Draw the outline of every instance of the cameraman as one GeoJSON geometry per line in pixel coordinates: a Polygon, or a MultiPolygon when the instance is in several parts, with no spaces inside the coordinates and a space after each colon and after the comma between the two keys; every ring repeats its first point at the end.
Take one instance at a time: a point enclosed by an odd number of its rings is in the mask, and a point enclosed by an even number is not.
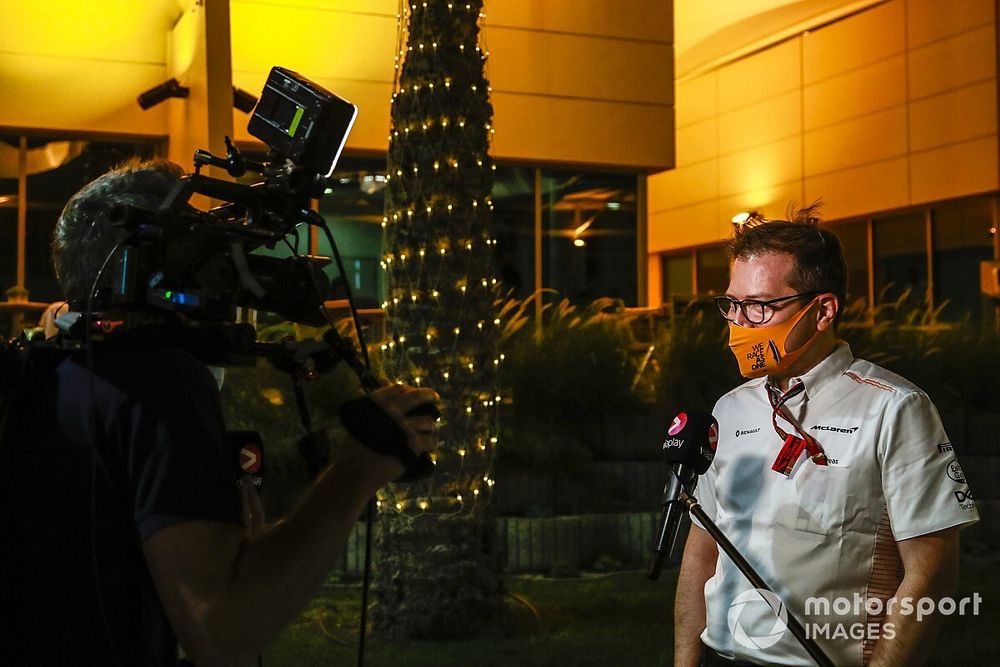
{"type": "MultiPolygon", "coordinates": [[[[139,343],[94,350],[91,362],[83,352],[34,365],[21,392],[16,431],[5,441],[3,587],[2,658],[5,664],[177,665],[178,645],[198,666],[250,664],[266,645],[303,608],[338,558],[360,512],[378,489],[404,472],[399,459],[378,455],[350,438],[338,448],[333,461],[285,518],[252,533],[242,522],[252,490],[242,496],[236,484],[215,379],[206,365],[181,348],[139,343]]],[[[182,173],[178,166],[163,162],[132,162],[116,169],[88,184],[68,202],[58,222],[53,245],[55,268],[68,300],[83,305],[100,268],[117,241],[107,213],[118,203],[155,209],[182,173]]],[[[435,391],[385,383],[371,398],[406,433],[408,446],[418,454],[435,449],[434,418],[405,416],[414,407],[439,400],[435,391]]]]}

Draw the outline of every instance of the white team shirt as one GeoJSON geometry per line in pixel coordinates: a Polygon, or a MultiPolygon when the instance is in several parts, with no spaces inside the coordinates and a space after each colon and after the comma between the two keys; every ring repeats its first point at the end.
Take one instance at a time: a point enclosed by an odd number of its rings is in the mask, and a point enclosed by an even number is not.
{"type": "MultiPolygon", "coordinates": [[[[822,445],[830,465],[816,466],[804,452],[789,478],[770,469],[783,444],[773,427],[765,379],[751,380],[720,398],[713,412],[719,423],[718,451],[711,467],[701,479],[694,495],[709,515],[803,624],[837,666],[866,663],[880,631],[878,625],[885,614],[872,614],[855,600],[888,599],[897,589],[903,573],[896,542],[979,520],[979,515],[937,411],[925,393],[901,377],[865,360],[854,359],[847,343],[841,343],[824,361],[789,384],[803,383],[806,389],[785,403],[786,412],[822,445]],[[828,616],[815,603],[806,616],[806,598],[829,599],[828,616]],[[837,598],[848,598],[852,608],[846,613],[832,612],[837,598]]],[[[790,632],[775,626],[774,612],[752,592],[737,602],[737,597],[753,588],[721,549],[716,571],[705,585],[707,626],[701,640],[720,653],[743,661],[787,665],[815,665],[790,632]]],[[[778,425],[789,433],[796,433],[792,425],[779,417],[778,425]]]]}

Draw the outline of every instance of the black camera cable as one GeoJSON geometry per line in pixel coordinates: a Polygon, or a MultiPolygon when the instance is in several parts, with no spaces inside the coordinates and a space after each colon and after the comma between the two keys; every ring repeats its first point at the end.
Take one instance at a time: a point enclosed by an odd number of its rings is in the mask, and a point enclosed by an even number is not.
{"type": "Polygon", "coordinates": [[[99,469],[107,481],[113,484],[110,472],[98,449],[95,390],[95,367],[91,331],[93,315],[93,298],[101,279],[109,264],[123,244],[120,240],[110,251],[100,267],[89,290],[83,315],[84,325],[84,349],[88,374],[88,403],[85,429],[89,441],[91,457],[90,494],[90,538],[91,552],[90,557],[99,614],[114,664],[118,667],[122,665],[107,614],[107,607],[101,583],[102,579],[97,544],[97,483],[99,469]]]}
{"type": "MultiPolygon", "coordinates": [[[[354,370],[358,372],[363,390],[367,394],[378,386],[373,372],[360,318],[343,260],[331,230],[323,217],[313,209],[301,209],[299,213],[305,224],[322,229],[330,246],[337,270],[345,288],[346,298],[361,356],[360,368],[355,365],[354,370]]],[[[369,498],[366,504],[365,517],[366,529],[365,550],[359,632],[357,666],[363,667],[367,632],[367,613],[372,567],[373,528],[375,505],[373,498],[369,498]]],[[[292,378],[302,423],[307,432],[306,439],[312,435],[311,424],[305,404],[305,398],[300,380],[292,378]]],[[[315,292],[320,301],[319,306],[332,332],[336,333],[336,325],[324,303],[326,298],[313,280],[312,282],[315,292]]],[[[298,234],[295,230],[296,244],[289,243],[287,235],[284,240],[293,255],[298,256],[298,234]]]]}
{"type": "MultiPolygon", "coordinates": [[[[343,259],[331,230],[325,219],[317,212],[311,209],[300,209],[299,214],[305,224],[322,229],[329,244],[337,270],[344,286],[347,303],[360,352],[360,361],[356,357],[352,342],[343,341],[351,348],[349,362],[357,374],[366,395],[378,388],[378,382],[373,372],[360,317],[343,259]]],[[[375,503],[374,498],[368,498],[365,514],[366,534],[360,617],[357,666],[363,667],[367,634],[367,616],[372,575],[375,503]]],[[[415,479],[426,475],[433,471],[435,465],[427,455],[418,457],[410,451],[405,443],[400,446],[407,449],[401,453],[397,448],[386,448],[388,443],[378,443],[375,449],[381,453],[399,455],[408,469],[402,479],[415,479]]],[[[301,419],[306,432],[305,440],[314,435],[306,406],[301,380],[292,377],[301,419]]],[[[319,306],[328,323],[335,340],[339,338],[333,318],[324,305],[325,297],[313,280],[312,284],[320,302],[319,306]]],[[[428,414],[440,418],[440,413],[434,405],[418,407],[412,414],[428,414]]],[[[298,256],[297,245],[289,242],[286,235],[285,242],[294,255],[298,256]]],[[[366,445],[372,447],[372,442],[366,445]]]]}
{"type": "MultiPolygon", "coordinates": [[[[359,628],[357,666],[363,667],[367,633],[367,614],[369,603],[369,595],[372,576],[372,563],[375,504],[374,498],[369,498],[366,504],[365,519],[366,530],[364,563],[359,628]]],[[[356,306],[344,263],[333,235],[326,221],[317,214],[320,221],[318,225],[323,231],[328,241],[340,276],[342,277],[349,309],[360,349],[364,366],[371,373],[371,364],[358,310],[356,306]]],[[[324,313],[329,314],[324,307],[324,313]]]]}
{"type": "MultiPolygon", "coordinates": [[[[316,211],[302,211],[307,222],[322,229],[329,244],[338,271],[343,281],[349,309],[362,358],[363,366],[360,379],[366,394],[377,388],[377,381],[374,376],[360,318],[343,260],[333,234],[324,218],[316,211]]],[[[375,503],[374,498],[369,498],[366,507],[365,518],[366,532],[358,647],[358,667],[363,667],[367,634],[367,616],[372,575],[375,503]]],[[[409,460],[402,460],[408,468],[402,479],[416,479],[430,474],[434,469],[434,464],[426,453],[418,457],[407,449],[405,453],[410,453],[409,460]]],[[[439,419],[441,415],[435,405],[417,407],[411,414],[427,414],[439,419]]],[[[324,308],[327,318],[333,320],[324,308]]]]}

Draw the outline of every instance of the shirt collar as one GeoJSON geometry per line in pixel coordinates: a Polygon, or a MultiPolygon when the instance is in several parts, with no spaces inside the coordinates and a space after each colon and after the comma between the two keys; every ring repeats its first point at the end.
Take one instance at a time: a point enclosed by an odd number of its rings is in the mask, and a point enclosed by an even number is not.
{"type": "Polygon", "coordinates": [[[804,385],[804,389],[800,394],[805,398],[813,397],[827,385],[840,376],[850,367],[854,360],[849,344],[843,341],[838,341],[837,345],[829,355],[809,370],[801,375],[789,378],[789,389],[800,383],[804,385]]]}

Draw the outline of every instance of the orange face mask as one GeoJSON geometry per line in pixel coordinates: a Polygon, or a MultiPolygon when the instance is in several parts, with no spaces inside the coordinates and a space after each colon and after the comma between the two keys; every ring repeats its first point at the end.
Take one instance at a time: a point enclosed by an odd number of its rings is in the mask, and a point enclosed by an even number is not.
{"type": "Polygon", "coordinates": [[[756,378],[777,373],[786,369],[798,359],[813,343],[819,334],[817,329],[803,345],[793,351],[788,351],[786,347],[789,336],[799,322],[820,298],[816,297],[793,316],[785,321],[768,327],[743,327],[731,322],[729,323],[730,333],[729,346],[738,362],[741,374],[748,378],[756,378]]]}

